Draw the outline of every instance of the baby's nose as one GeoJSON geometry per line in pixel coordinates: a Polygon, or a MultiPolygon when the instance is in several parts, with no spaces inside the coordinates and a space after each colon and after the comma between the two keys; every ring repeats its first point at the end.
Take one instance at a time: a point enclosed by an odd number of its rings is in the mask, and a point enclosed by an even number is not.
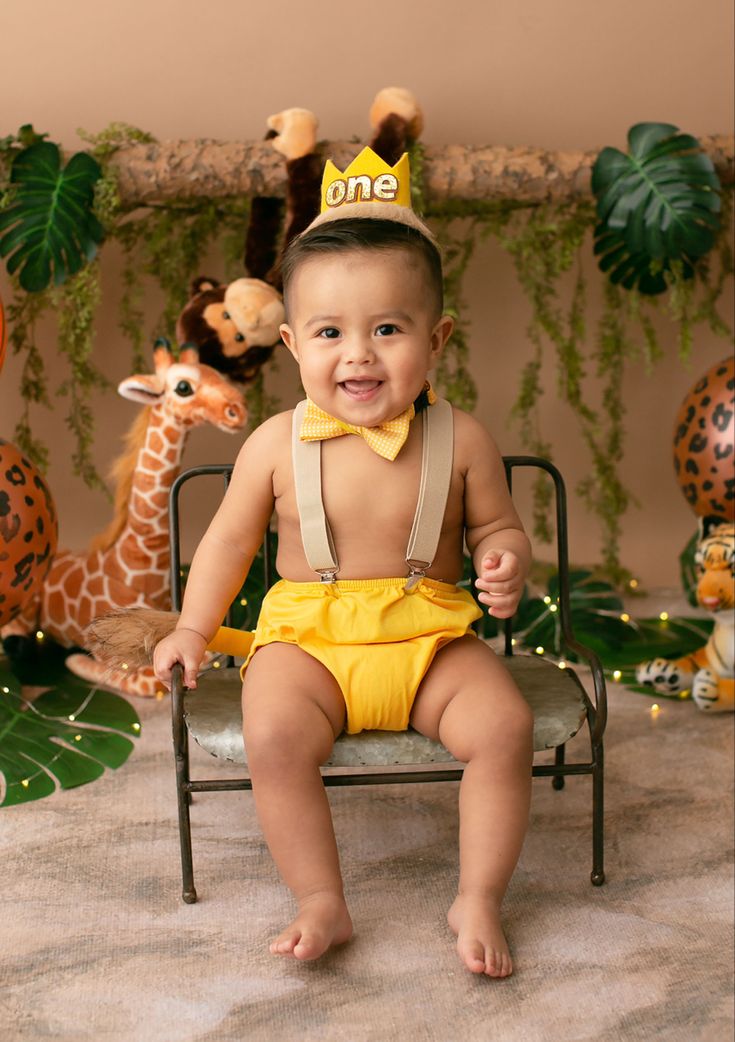
{"type": "Polygon", "coordinates": [[[374,356],[374,352],[370,341],[360,337],[355,337],[346,341],[343,348],[343,356],[346,361],[359,364],[373,360],[374,356]]]}

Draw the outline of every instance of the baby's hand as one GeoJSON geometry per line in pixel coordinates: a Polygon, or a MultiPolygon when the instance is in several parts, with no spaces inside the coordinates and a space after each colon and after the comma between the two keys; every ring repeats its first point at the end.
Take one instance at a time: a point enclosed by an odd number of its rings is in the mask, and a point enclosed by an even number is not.
{"type": "Polygon", "coordinates": [[[508,618],[513,615],[521,598],[524,586],[524,576],[518,557],[510,550],[489,550],[482,559],[479,576],[475,585],[481,592],[478,597],[479,601],[488,606],[488,613],[499,618],[508,618]]]}
{"type": "Polygon", "coordinates": [[[182,628],[175,630],[156,645],[153,658],[153,666],[156,676],[170,690],[171,673],[173,665],[178,662],[184,667],[184,685],[191,690],[197,686],[197,674],[206,649],[207,643],[203,635],[194,630],[182,628]]]}

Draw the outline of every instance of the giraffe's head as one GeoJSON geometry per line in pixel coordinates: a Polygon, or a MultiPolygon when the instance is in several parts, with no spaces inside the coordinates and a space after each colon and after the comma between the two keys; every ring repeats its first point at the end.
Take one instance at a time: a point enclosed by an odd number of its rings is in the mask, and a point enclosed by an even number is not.
{"type": "Polygon", "coordinates": [[[124,398],[162,409],[178,426],[191,427],[209,423],[222,430],[233,432],[242,428],[247,420],[247,411],[241,391],[218,371],[199,362],[197,349],[186,345],[180,350],[179,360],[175,361],[167,341],[158,341],[154,349],[155,373],[130,376],[119,384],[118,391],[124,398]]]}

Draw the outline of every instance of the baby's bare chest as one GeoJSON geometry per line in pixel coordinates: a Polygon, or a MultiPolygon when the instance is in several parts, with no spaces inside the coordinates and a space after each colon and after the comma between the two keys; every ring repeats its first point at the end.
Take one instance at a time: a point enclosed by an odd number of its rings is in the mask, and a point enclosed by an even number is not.
{"type": "MultiPolygon", "coordinates": [[[[385,460],[353,435],[321,443],[321,494],[326,514],[333,529],[351,528],[378,529],[411,527],[419,495],[421,454],[408,445],[394,462],[385,460]]],[[[286,519],[298,516],[293,473],[289,462],[289,472],[284,474],[277,505],[279,516],[286,519]]]]}
{"type": "MultiPolygon", "coordinates": [[[[394,462],[385,460],[353,435],[321,443],[321,490],[325,511],[336,542],[347,549],[358,540],[363,551],[369,546],[377,553],[395,554],[403,560],[417,507],[421,480],[421,439],[410,439],[394,462]]],[[[281,535],[288,540],[299,537],[299,516],[291,469],[277,490],[276,505],[281,535]]],[[[454,474],[447,505],[444,529],[453,533],[462,526],[462,480],[454,474]]]]}

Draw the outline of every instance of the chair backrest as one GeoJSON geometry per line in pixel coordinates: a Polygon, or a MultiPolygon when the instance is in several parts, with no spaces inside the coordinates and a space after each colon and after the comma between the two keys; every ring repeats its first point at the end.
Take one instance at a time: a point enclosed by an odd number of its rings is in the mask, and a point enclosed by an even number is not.
{"type": "MultiPolygon", "coordinates": [[[[565,486],[561,474],[552,463],[542,458],[533,456],[510,455],[503,458],[508,486],[513,491],[513,471],[522,468],[532,468],[546,472],[553,481],[555,496],[556,547],[559,589],[559,616],[562,634],[568,646],[573,647],[576,642],[572,632],[569,579],[567,511],[565,486]]],[[[177,477],[171,488],[169,520],[170,529],[172,606],[175,611],[181,610],[182,592],[180,502],[180,494],[184,485],[194,478],[221,475],[225,492],[231,478],[233,464],[210,464],[187,469],[177,477]]],[[[267,536],[263,544],[264,585],[266,590],[273,584],[275,577],[271,540],[267,536]]],[[[508,656],[513,654],[513,617],[504,621],[504,651],[508,656]]]]}

